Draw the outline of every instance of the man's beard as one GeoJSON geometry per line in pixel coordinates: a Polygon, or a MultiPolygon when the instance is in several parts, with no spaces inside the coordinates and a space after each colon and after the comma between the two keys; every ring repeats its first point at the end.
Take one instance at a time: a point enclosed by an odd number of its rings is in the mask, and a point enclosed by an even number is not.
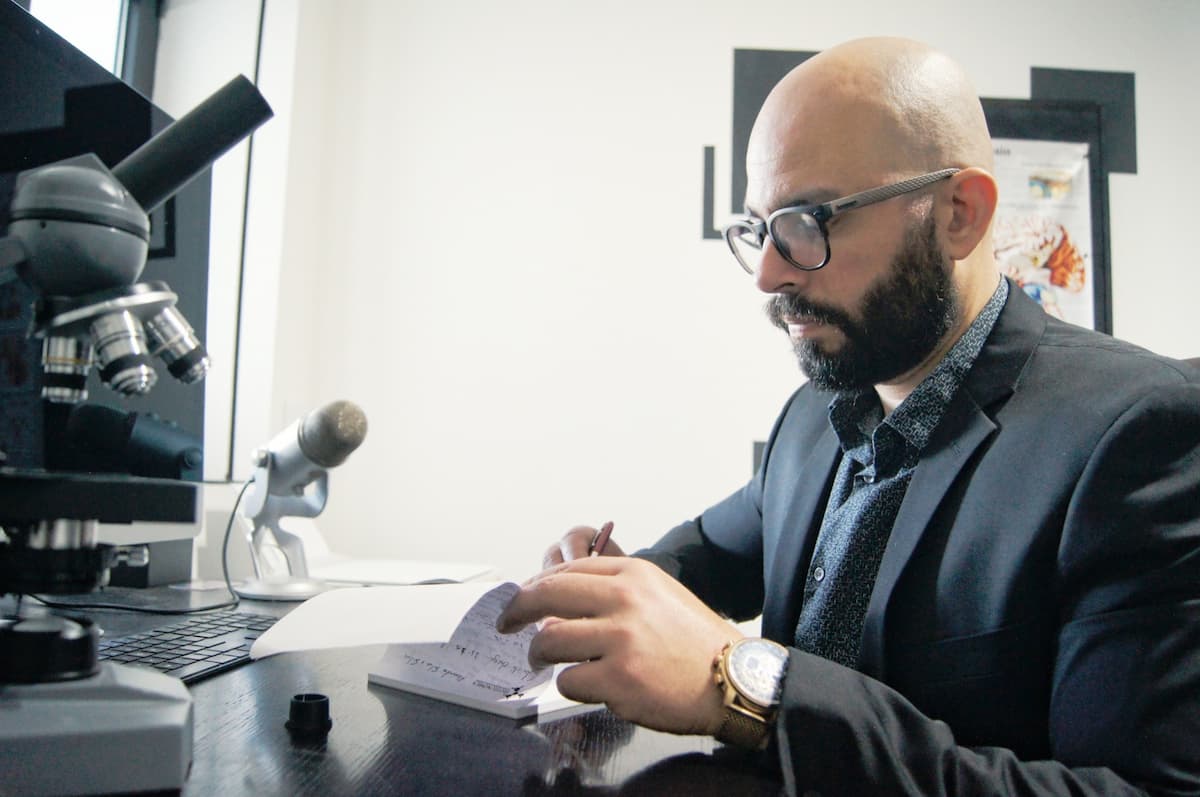
{"type": "Polygon", "coordinates": [[[924,222],[911,228],[906,236],[904,247],[893,261],[890,270],[863,297],[856,322],[843,309],[812,302],[796,294],[776,294],[765,307],[771,322],[787,332],[786,316],[807,317],[838,328],[845,338],[839,351],[827,352],[814,340],[802,339],[793,344],[801,368],[816,388],[832,391],[860,390],[890,381],[923,363],[957,321],[961,310],[950,274],[950,266],[938,244],[935,224],[931,214],[924,222]]]}

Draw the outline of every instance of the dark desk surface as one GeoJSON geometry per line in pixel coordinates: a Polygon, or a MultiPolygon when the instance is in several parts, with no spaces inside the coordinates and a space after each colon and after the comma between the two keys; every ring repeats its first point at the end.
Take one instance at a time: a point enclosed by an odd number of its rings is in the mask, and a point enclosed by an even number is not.
{"type": "MultiPolygon", "coordinates": [[[[384,651],[378,646],[277,655],[191,685],[195,714],[193,764],[183,795],[370,795],[381,794],[468,795],[673,794],[752,795],[781,793],[777,775],[768,774],[753,756],[715,744],[711,739],[658,733],[626,723],[605,710],[540,724],[515,721],[367,683],[367,671],[384,651]],[[329,696],[333,726],[324,743],[295,742],[285,728],[291,697],[309,691],[329,696]]],[[[221,593],[190,593],[167,589],[131,590],[113,588],[94,596],[160,605],[166,600],[182,606],[219,602],[221,593]]],[[[139,616],[99,610],[87,612],[113,635],[169,623],[176,618],[139,616]]],[[[282,615],[290,605],[245,601],[244,609],[282,615]]]]}

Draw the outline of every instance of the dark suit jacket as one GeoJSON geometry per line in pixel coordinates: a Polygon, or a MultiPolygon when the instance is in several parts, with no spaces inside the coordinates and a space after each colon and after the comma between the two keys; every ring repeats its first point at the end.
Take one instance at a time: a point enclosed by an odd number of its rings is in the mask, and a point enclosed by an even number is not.
{"type": "MultiPolygon", "coordinates": [[[[1200,794],[1200,375],[1189,367],[1097,333],[1058,322],[1014,287],[993,332],[920,459],[895,523],[868,606],[858,671],[792,649],[776,736],[788,790],[811,790],[827,795],[944,794],[1200,794]]],[[[792,396],[770,436],[759,472],[749,484],[643,552],[715,608],[739,620],[762,613],[763,635],[790,645],[799,612],[803,583],[840,450],[826,417],[830,396],[805,385],[792,396]]]]}

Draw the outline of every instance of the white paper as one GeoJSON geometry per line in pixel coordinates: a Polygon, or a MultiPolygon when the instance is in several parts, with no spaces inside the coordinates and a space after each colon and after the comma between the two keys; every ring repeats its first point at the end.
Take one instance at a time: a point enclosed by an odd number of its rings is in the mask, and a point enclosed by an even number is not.
{"type": "Polygon", "coordinates": [[[334,555],[314,566],[310,560],[309,575],[315,578],[341,584],[374,585],[414,585],[463,582],[485,577],[494,570],[490,565],[474,563],[450,563],[434,561],[358,559],[334,555]]]}
{"type": "Polygon", "coordinates": [[[530,644],[538,629],[532,624],[513,634],[501,634],[495,629],[498,617],[518,591],[517,585],[510,582],[500,584],[486,592],[469,608],[447,642],[394,644],[389,646],[380,662],[369,671],[368,680],[372,683],[412,692],[467,707],[514,718],[537,716],[539,721],[594,710],[599,706],[582,704],[563,697],[556,688],[557,670],[550,667],[531,669],[528,660],[530,644]]]}
{"type": "Polygon", "coordinates": [[[439,691],[448,691],[480,701],[523,697],[526,691],[550,681],[552,668],[531,669],[528,660],[529,645],[537,629],[531,624],[515,634],[502,634],[495,629],[496,620],[519,588],[513,583],[503,583],[487,592],[468,610],[446,643],[393,645],[376,670],[416,685],[439,691]]]}
{"type": "Polygon", "coordinates": [[[441,666],[427,657],[437,657],[439,644],[389,645],[381,661],[370,671],[368,679],[371,683],[411,692],[466,707],[514,718],[537,716],[539,722],[596,710],[601,705],[580,703],[563,697],[557,688],[556,679],[563,665],[545,671],[547,679],[509,694],[503,694],[488,688],[462,687],[459,681],[451,689],[449,684],[438,681],[433,675],[435,669],[440,672],[441,666]],[[429,677],[411,674],[411,668],[425,667],[429,677]]]}
{"type": "Polygon", "coordinates": [[[277,622],[254,642],[249,655],[255,659],[284,652],[377,644],[444,642],[449,639],[465,614],[479,598],[501,582],[345,588],[330,590],[306,601],[277,622]]]}
{"type": "Polygon", "coordinates": [[[529,646],[537,630],[533,624],[511,635],[497,632],[496,620],[520,587],[511,582],[474,582],[459,584],[336,589],[311,598],[276,623],[253,644],[250,654],[252,658],[300,650],[385,643],[389,646],[367,677],[371,682],[510,717],[554,718],[599,708],[569,700],[556,691],[556,668],[531,669],[528,660],[529,646]]]}

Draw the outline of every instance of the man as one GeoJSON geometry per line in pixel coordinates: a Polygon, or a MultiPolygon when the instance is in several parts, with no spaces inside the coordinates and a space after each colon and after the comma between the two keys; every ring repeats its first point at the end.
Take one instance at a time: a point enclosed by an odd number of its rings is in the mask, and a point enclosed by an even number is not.
{"type": "Polygon", "coordinates": [[[562,672],[558,687],[569,697],[607,703],[619,716],[656,728],[776,749],[787,791],[828,794],[1192,794],[1200,792],[1200,378],[1184,365],[1053,319],[998,274],[989,233],[996,200],[989,138],[976,92],[956,65],[920,44],[872,38],[835,47],[798,66],[771,91],[753,128],[747,159],[747,214],[727,230],[730,247],[770,299],[767,312],[789,335],[809,381],[789,401],[771,433],[759,472],[749,484],[636,556],[585,556],[596,530],[575,528],[548,555],[548,569],[525,585],[499,621],[504,631],[549,617],[530,650],[536,662],[582,662],[562,672]],[[741,635],[729,622],[759,615],[767,642],[726,646],[741,635]]]}

